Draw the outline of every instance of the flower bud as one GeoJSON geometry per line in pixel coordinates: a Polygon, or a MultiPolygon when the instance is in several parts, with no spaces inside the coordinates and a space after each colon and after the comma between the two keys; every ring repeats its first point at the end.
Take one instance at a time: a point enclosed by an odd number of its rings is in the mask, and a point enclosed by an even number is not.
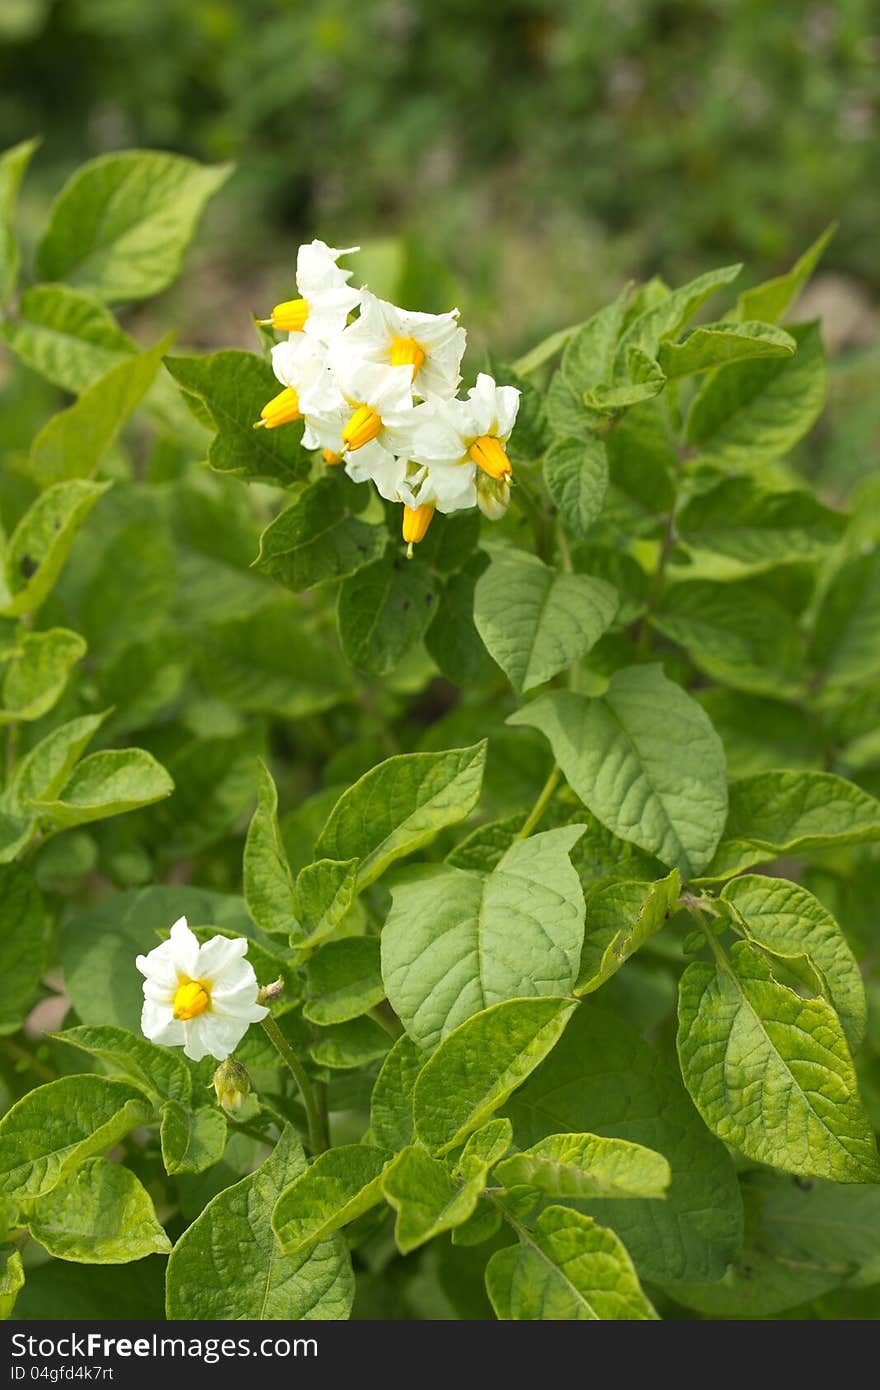
{"type": "Polygon", "coordinates": [[[240,1109],[244,1100],[251,1091],[251,1081],[248,1073],[244,1066],[230,1056],[215,1071],[212,1082],[218,1102],[225,1111],[233,1113],[240,1109]]]}
{"type": "Polygon", "coordinates": [[[500,520],[506,514],[510,501],[510,484],[506,478],[495,478],[478,470],[475,477],[477,504],[484,515],[491,521],[500,520]]]}

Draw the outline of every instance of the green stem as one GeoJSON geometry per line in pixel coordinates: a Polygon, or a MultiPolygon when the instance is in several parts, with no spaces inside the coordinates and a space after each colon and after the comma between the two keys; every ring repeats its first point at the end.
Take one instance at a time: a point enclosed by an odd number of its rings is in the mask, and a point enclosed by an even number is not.
{"type": "Polygon", "coordinates": [[[532,809],[522,827],[515,837],[515,841],[524,840],[529,836],[540,821],[556,789],[561,777],[561,768],[555,763],[532,809]]]}
{"type": "Polygon", "coordinates": [[[395,1015],[390,1016],[379,1006],[367,1010],[367,1015],[375,1022],[396,1042],[402,1035],[404,1030],[402,1025],[395,1015]]]}
{"type": "Polygon", "coordinates": [[[270,1015],[262,1020],[262,1027],[270,1040],[290,1070],[298,1087],[306,1113],[309,1132],[309,1141],[313,1154],[321,1153],[328,1148],[326,1125],[322,1117],[311,1082],[301,1062],[281,1032],[275,1021],[270,1015]]]}
{"type": "Polygon", "coordinates": [[[702,911],[691,903],[685,902],[686,907],[706,937],[720,969],[728,975],[732,975],[730,964],[727,957],[719,944],[715,935],[705,920],[702,911]]]}

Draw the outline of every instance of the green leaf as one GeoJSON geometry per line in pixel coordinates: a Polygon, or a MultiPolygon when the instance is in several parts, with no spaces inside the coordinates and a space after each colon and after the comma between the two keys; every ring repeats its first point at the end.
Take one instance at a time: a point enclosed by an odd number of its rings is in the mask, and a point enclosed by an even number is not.
{"type": "Polygon", "coordinates": [[[700,450],[704,458],[719,466],[736,469],[748,468],[788,452],[811,427],[823,405],[826,392],[826,373],[818,324],[796,325],[790,329],[799,346],[795,356],[747,361],[724,367],[709,376],[693,400],[687,418],[686,433],[688,442],[700,450]]]}
{"type": "Polygon", "coordinates": [[[338,860],[361,859],[358,881],[361,889],[379,877],[393,861],[424,846],[442,829],[466,818],[479,800],[486,754],[486,741],[470,747],[435,753],[399,754],[374,767],[340,797],[319,836],[314,851],[320,856],[338,860]]]}
{"type": "Polygon", "coordinates": [[[171,333],[146,351],[126,357],[87,387],[75,403],[52,417],[32,441],[27,469],[41,487],[75,479],[88,478],[93,474],[155,379],[163,357],[174,337],[171,333]]]}
{"type": "Polygon", "coordinates": [[[710,1130],[749,1157],[792,1173],[846,1182],[880,1180],[880,1168],[873,1134],[860,1100],[852,1059],[836,1013],[824,999],[804,999],[774,980],[766,963],[744,941],[733,945],[729,968],[697,961],[689,966],[680,980],[678,1048],[685,1083],[710,1130]]]}
{"type": "Polygon", "coordinates": [[[0,1195],[16,1198],[36,1198],[48,1193],[77,1163],[110,1148],[135,1127],[146,1122],[152,1111],[142,1094],[125,1083],[93,1075],[69,1075],[31,1090],[0,1119],[0,1195]]]}
{"type": "Polygon", "coordinates": [[[47,598],[66,560],[76,535],[89,512],[110,485],[76,480],[51,486],[37,498],[16,527],[7,545],[3,576],[0,580],[0,610],[6,617],[35,612],[47,598]]]}
{"type": "Polygon", "coordinates": [[[14,644],[0,654],[0,725],[23,720],[34,721],[50,710],[60,697],[73,668],[86,653],[86,644],[77,633],[62,628],[53,628],[42,631],[20,633],[14,644]]]}
{"type": "Polygon", "coordinates": [[[759,357],[792,356],[796,349],[796,342],[788,332],[763,322],[722,322],[701,326],[689,333],[680,342],[666,342],[661,344],[657,353],[659,364],[668,379],[680,379],[737,361],[759,357]]]}
{"type": "Polygon", "coordinates": [[[803,658],[800,636],[788,609],[750,581],[724,583],[696,580],[671,585],[651,620],[652,625],[670,639],[684,647],[697,667],[719,682],[754,693],[781,696],[799,695],[804,681],[803,658]]]}
{"type": "Polygon", "coordinates": [[[230,175],[231,165],[204,166],[184,157],[167,153],[133,150],[103,155],[86,163],[72,176],[54,202],[48,226],[37,252],[38,273],[46,280],[64,280],[109,302],[147,298],[160,292],[175,279],[205,203],[230,175]]]}
{"type": "Polygon", "coordinates": [[[789,272],[741,292],[737,301],[735,316],[739,321],[758,319],[771,322],[778,322],[797,298],[812,274],[825,249],[837,230],[837,223],[832,223],[798,260],[789,272]]]}
{"type": "Polygon", "coordinates": [[[828,988],[830,1000],[838,1012],[851,1049],[855,1051],[865,1035],[867,1015],[864,984],[859,966],[837,921],[816,897],[802,886],[780,878],[748,874],[733,880],[724,887],[720,898],[731,904],[744,923],[752,940],[783,956],[805,954],[821,973],[828,988]]]}
{"type": "Polygon", "coordinates": [[[805,712],[784,701],[745,694],[738,690],[716,687],[699,692],[698,697],[724,743],[729,776],[740,777],[777,768],[813,768],[822,762],[823,748],[815,723],[805,712]]]}
{"type": "Polygon", "coordinates": [[[594,385],[611,379],[616,348],[623,326],[631,289],[628,284],[611,304],[600,310],[573,332],[565,346],[561,363],[561,374],[571,390],[582,400],[585,393],[594,385]]]}
{"type": "Polygon", "coordinates": [[[62,283],[31,286],[21,297],[16,320],[6,320],[2,326],[2,335],[7,345],[24,362],[57,386],[78,396],[112,367],[138,352],[138,345],[119,325],[110,310],[97,298],[62,283]]]}
{"type": "Polygon", "coordinates": [[[644,1278],[664,1282],[686,1279],[720,1279],[742,1241],[742,1207],[733,1163],[723,1145],[708,1132],[683,1087],[678,1070],[618,1014],[605,1011],[591,1002],[578,1009],[557,1047],[506,1107],[513,1121],[516,1141],[524,1149],[551,1134],[589,1132],[642,1145],[662,1154],[669,1163],[673,1178],[664,1201],[601,1199],[582,1208],[611,1226],[625,1243],[644,1278]]]}
{"type": "Polygon", "coordinates": [[[544,462],[544,478],[551,497],[569,529],[577,537],[585,536],[601,513],[608,485],[608,464],[604,443],[594,436],[584,440],[569,438],[559,440],[548,450],[544,462]]]}
{"type": "Polygon", "coordinates": [[[120,1264],[141,1259],[153,1253],[165,1254],[171,1250],[171,1243],[157,1218],[151,1198],[134,1173],[122,1165],[97,1156],[81,1163],[52,1189],[33,1204],[27,1214],[27,1224],[32,1236],[54,1257],[83,1264],[120,1264]]]}
{"type": "Polygon", "coordinates": [[[413,1091],[416,1079],[425,1059],[425,1053],[404,1034],[395,1043],[385,1058],[373,1088],[370,1105],[371,1132],[377,1144],[394,1153],[412,1142],[413,1135],[413,1091]]]}
{"type": "Polygon", "coordinates": [[[355,858],[341,861],[325,858],[304,867],[297,876],[295,894],[301,920],[300,927],[293,935],[291,945],[312,946],[332,934],[355,902],[358,884],[359,859],[355,858]]]}
{"type": "Polygon", "coordinates": [[[100,1321],[105,1318],[162,1320],[163,1316],[165,1257],[153,1256],[128,1266],[92,1266],[86,1279],[77,1265],[51,1259],[29,1269],[27,1286],[22,1292],[18,1306],[18,1317],[38,1320],[75,1319],[100,1321]]]}
{"type": "Polygon", "coordinates": [[[363,1144],[339,1146],[323,1153],[280,1194],[272,1215],[272,1228],[286,1256],[296,1256],[314,1244],[317,1239],[330,1235],[380,1202],[382,1198],[381,1176],[389,1156],[380,1150],[363,1144]]]}
{"type": "Polygon", "coordinates": [[[491,1005],[510,999],[571,993],[577,974],[583,936],[584,900],[579,879],[568,854],[583,832],[583,826],[569,826],[537,834],[513,844],[490,874],[485,875],[444,865],[415,869],[392,885],[392,907],[382,932],[382,975],[390,1002],[415,1043],[431,1049],[463,1021],[491,1005]]]}
{"type": "Polygon", "coordinates": [[[552,377],[547,391],[546,404],[547,418],[553,434],[562,438],[573,437],[586,440],[591,433],[606,423],[606,416],[599,411],[587,406],[584,393],[576,390],[559,369],[552,377]]]}
{"type": "Polygon", "coordinates": [[[845,526],[845,518],[825,506],[811,493],[802,489],[771,490],[755,478],[740,476],[720,479],[715,485],[691,498],[679,511],[675,522],[679,539],[694,549],[725,557],[750,570],[761,570],[794,561],[822,559],[838,540],[845,526]]]}
{"type": "Polygon", "coordinates": [[[339,637],[344,653],[353,666],[370,676],[386,676],[424,635],[434,615],[438,586],[426,563],[416,558],[408,561],[393,544],[388,547],[384,555],[343,580],[339,590],[337,610],[339,637]]]}
{"type": "Polygon", "coordinates": [[[733,781],[730,786],[730,804],[724,835],[710,864],[703,871],[704,881],[729,878],[744,869],[787,855],[806,856],[816,852],[880,840],[880,802],[859,787],[830,773],[804,770],[763,772],[733,781]]]}
{"type": "Polygon", "coordinates": [[[262,533],[256,568],[296,592],[349,575],[380,558],[386,549],[387,533],[384,526],[371,525],[352,515],[346,504],[346,491],[334,471],[320,477],[303,491],[289,507],[278,515],[262,533]]]}
{"type": "Polygon", "coordinates": [[[17,1298],[25,1283],[25,1274],[19,1249],[7,1247],[0,1254],[2,1265],[0,1269],[0,1321],[9,1319],[16,1304],[17,1298]]]}
{"type": "Polygon", "coordinates": [[[420,1071],[413,1090],[414,1137],[440,1156],[455,1147],[492,1115],[545,1057],[558,1040],[577,1005],[567,999],[541,998],[507,1000],[472,1016],[447,1036],[420,1071]]]}
{"type": "Polygon", "coordinates": [[[252,481],[261,480],[286,485],[307,475],[311,459],[301,446],[301,430],[297,424],[269,430],[253,427],[261,409],[279,391],[279,384],[268,362],[255,354],[236,350],[227,350],[206,356],[175,356],[164,359],[166,367],[189,401],[194,399],[198,404],[197,418],[217,432],[209,447],[208,462],[213,469],[252,481]]]}
{"type": "Polygon", "coordinates": [[[474,624],[474,604],[476,583],[489,564],[489,557],[484,551],[478,551],[459,572],[448,577],[443,585],[437,610],[425,637],[425,647],[444,675],[455,684],[466,687],[483,683],[497,675],[496,666],[487,652],[474,624]]]}
{"type": "Polygon", "coordinates": [[[658,856],[665,864],[677,866],[686,878],[699,872],[709,860],[724,828],[727,800],[723,747],[707,716],[687,693],[666,678],[660,665],[632,666],[616,672],[603,696],[594,700],[573,692],[549,692],[509,717],[508,723],[538,728],[547,738],[570,786],[592,813],[616,835],[658,856]]]}
{"type": "Polygon", "coordinates": [[[159,801],[170,795],[174,789],[174,784],[165,769],[146,751],[136,748],[120,750],[105,750],[91,755],[78,764],[55,798],[35,800],[32,804],[39,815],[54,827],[65,828],[120,814],[159,801]]]}
{"type": "Polygon", "coordinates": [[[273,1152],[257,1171],[215,1196],[178,1240],[168,1262],[166,1290],[167,1317],[172,1320],[344,1320],[350,1312],[354,1289],[350,1259],[342,1238],[333,1235],[294,1257],[283,1254],[271,1228],[271,1214],[280,1195],[307,1167],[301,1145],[288,1126],[273,1152]]]}
{"type": "Polygon", "coordinates": [[[556,673],[580,659],[609,627],[617,610],[617,594],[608,583],[586,576],[558,572],[524,551],[495,551],[488,569],[478,579],[475,591],[474,621],[485,646],[518,690],[525,691],[550,679],[556,673]]]}
{"type": "Polygon", "coordinates": [[[361,1016],[342,1023],[322,1028],[311,1046],[311,1054],[315,1062],[320,1066],[344,1070],[363,1066],[384,1056],[390,1048],[389,1034],[369,1017],[361,1016]]]}
{"type": "Polygon", "coordinates": [[[0,1035],[12,1033],[21,1027],[32,1003],[46,965],[45,931],[47,923],[43,899],[31,873],[17,864],[2,864],[0,868],[0,1035]]]}
{"type": "Polygon", "coordinates": [[[719,289],[735,280],[743,267],[737,264],[703,274],[680,288],[664,296],[633,319],[619,341],[615,358],[615,379],[621,378],[627,370],[634,350],[650,357],[655,357],[664,340],[676,337],[704,301],[719,289]]]}
{"type": "Polygon", "coordinates": [[[258,927],[270,934],[288,935],[298,929],[296,896],[292,876],[281,836],[277,815],[278,799],[274,781],[263,760],[258,760],[258,804],[250,823],[245,844],[243,866],[244,893],[249,913],[258,927]]]}
{"type": "Polygon", "coordinates": [[[162,1105],[160,1135],[163,1164],[168,1174],[187,1173],[200,1173],[222,1160],[227,1138],[227,1124],[224,1114],[219,1108],[211,1106],[192,1111],[177,1100],[169,1099],[162,1105]]]}
{"type": "Polygon", "coordinates": [[[43,738],[17,763],[0,798],[0,819],[8,821],[8,834],[0,854],[0,863],[13,858],[27,843],[37,828],[37,818],[32,808],[33,801],[55,795],[66,781],[78,758],[104,720],[104,713],[94,716],[84,716],[61,725],[43,738]]]}
{"type": "Polygon", "coordinates": [[[675,912],[681,887],[681,879],[677,869],[673,869],[667,877],[649,885],[642,882],[624,881],[611,884],[595,893],[590,899],[579,974],[574,992],[580,996],[592,993],[608,980],[647,940],[660,930],[671,915],[675,912]]]}
{"type": "Polygon", "coordinates": [[[396,1212],[395,1237],[398,1248],[403,1254],[409,1253],[437,1235],[463,1224],[474,1212],[485,1181],[485,1165],[478,1165],[476,1173],[460,1183],[455,1181],[448,1165],[433,1157],[417,1144],[403,1149],[389,1166],[382,1179],[382,1190],[396,1212]]]}
{"type": "Polygon", "coordinates": [[[494,1253],[486,1269],[486,1287],[497,1317],[501,1320],[652,1320],[657,1316],[641,1289],[631,1258],[615,1233],[597,1225],[590,1217],[564,1207],[549,1207],[541,1213],[532,1229],[519,1228],[520,1244],[494,1253]]]}
{"type": "Polygon", "coordinates": [[[364,1014],[386,997],[380,969],[380,945],[376,937],[351,937],[343,940],[328,942],[319,948],[306,964],[306,1001],[303,1007],[304,1017],[321,1026],[344,1022],[364,1014]]]}
{"type": "Polygon", "coordinates": [[[833,686],[844,687],[876,678],[880,672],[880,550],[866,554],[853,556],[840,567],[823,593],[816,616],[812,640],[811,659],[824,681],[833,686]]]}
{"type": "Polygon", "coordinates": [[[666,384],[666,378],[654,359],[637,347],[629,349],[625,378],[618,384],[598,385],[588,392],[586,398],[587,404],[601,411],[612,413],[651,400],[661,392],[666,384]]]}
{"type": "Polygon", "coordinates": [[[59,1040],[97,1058],[156,1101],[167,1098],[189,1105],[192,1093],[191,1072],[181,1056],[171,1048],[158,1046],[123,1028],[110,1025],[80,1025],[52,1035],[59,1040]]]}
{"type": "Polygon", "coordinates": [[[552,1134],[523,1152],[512,1155],[499,1164],[494,1175],[496,1181],[504,1186],[528,1185],[551,1197],[574,1199],[639,1199],[664,1198],[671,1181],[671,1172],[667,1160],[655,1151],[627,1141],[588,1134],[552,1134]]]}
{"type": "Polygon", "coordinates": [[[4,151],[0,157],[0,305],[5,305],[14,293],[17,283],[20,264],[20,252],[13,225],[13,220],[20,184],[32,156],[40,143],[37,138],[19,143],[4,151]]]}

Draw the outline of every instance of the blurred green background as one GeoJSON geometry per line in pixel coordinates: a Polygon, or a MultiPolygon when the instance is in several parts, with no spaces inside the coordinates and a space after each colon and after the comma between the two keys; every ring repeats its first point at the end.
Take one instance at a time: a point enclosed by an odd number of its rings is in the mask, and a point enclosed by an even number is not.
{"type": "MultiPolygon", "coordinates": [[[[15,0],[0,0],[0,125],[6,145],[40,132],[44,142],[24,188],[25,235],[38,233],[50,199],[68,173],[90,155],[131,145],[167,148],[210,161],[235,160],[238,170],[213,204],[180,284],[133,320],[145,337],[174,322],[190,346],[254,345],[249,317],[289,294],[296,243],[318,234],[335,245],[379,240],[400,298],[432,310],[459,303],[477,345],[512,355],[562,324],[584,318],[628,280],[659,273],[673,283],[712,265],[742,259],[753,282],[784,268],[835,217],[841,225],[801,314],[823,313],[831,353],[856,354],[855,366],[837,375],[833,402],[847,421],[853,397],[862,404],[878,360],[867,345],[876,342],[880,219],[880,14],[873,0],[807,4],[795,0],[432,0],[15,0]]],[[[877,410],[860,404],[855,450],[877,440],[877,410]]]]}

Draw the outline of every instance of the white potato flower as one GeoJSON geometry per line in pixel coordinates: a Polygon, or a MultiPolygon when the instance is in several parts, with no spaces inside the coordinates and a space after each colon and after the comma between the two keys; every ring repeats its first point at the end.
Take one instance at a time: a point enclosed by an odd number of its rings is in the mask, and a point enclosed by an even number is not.
{"type": "Polygon", "coordinates": [[[518,410],[520,393],[517,388],[497,385],[491,376],[482,372],[465,399],[431,401],[431,408],[414,411],[408,444],[410,457],[435,472],[441,466],[457,466],[471,463],[496,480],[510,477],[512,469],[504,446],[512,433],[518,410]]]}
{"type": "Polygon", "coordinates": [[[138,956],[135,963],[145,978],[141,1025],[144,1035],[155,1044],[183,1047],[186,1055],[196,1063],[209,1055],[223,1062],[240,1042],[250,1024],[266,1017],[268,1010],[257,1002],[259,988],[252,965],[245,959],[248,943],[245,938],[228,938],[218,935],[201,945],[183,917],[172,925],[169,938],[147,954],[138,956]]]}
{"type": "Polygon", "coordinates": [[[331,346],[328,355],[333,382],[349,405],[350,414],[342,432],[342,442],[347,455],[362,449],[373,441],[377,441],[388,452],[399,455],[404,450],[395,446],[408,440],[405,428],[413,407],[411,368],[407,366],[390,366],[367,362],[352,356],[340,336],[331,346]]]}
{"type": "Polygon", "coordinates": [[[300,246],[297,257],[296,280],[299,297],[281,303],[275,306],[269,319],[261,321],[278,330],[298,334],[303,333],[325,344],[345,328],[348,316],[360,303],[361,293],[347,284],[353,272],[341,269],[337,263],[339,257],[358,251],[359,247],[339,249],[329,247],[320,239],[300,246]]]}
{"type": "Polygon", "coordinates": [[[459,370],[466,343],[466,331],[458,325],[458,309],[439,315],[404,310],[363,290],[359,317],[341,334],[341,345],[354,357],[389,366],[410,365],[413,394],[420,398],[453,397],[461,379],[459,370]]]}
{"type": "Polygon", "coordinates": [[[275,345],[271,353],[273,372],[285,388],[262,407],[260,420],[253,427],[275,428],[304,417],[308,414],[336,410],[345,406],[344,398],[335,386],[327,364],[326,352],[323,346],[303,335],[292,335],[289,339],[275,345]]]}

